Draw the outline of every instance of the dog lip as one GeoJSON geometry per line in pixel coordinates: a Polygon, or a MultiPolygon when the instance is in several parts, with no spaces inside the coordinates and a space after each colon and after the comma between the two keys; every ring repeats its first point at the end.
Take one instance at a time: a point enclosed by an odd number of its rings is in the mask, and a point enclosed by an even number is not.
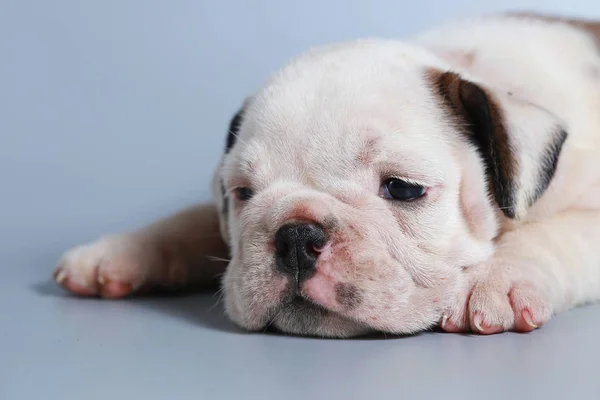
{"type": "Polygon", "coordinates": [[[302,286],[303,282],[298,283],[290,279],[286,288],[281,293],[280,301],[278,305],[271,309],[269,314],[263,327],[263,332],[284,333],[288,333],[286,329],[282,329],[278,324],[278,320],[283,316],[287,319],[291,318],[301,320],[303,319],[302,313],[305,316],[309,314],[319,314],[321,318],[326,318],[336,317],[355,322],[364,325],[366,321],[361,321],[351,317],[345,313],[330,309],[324,305],[317,302],[304,293],[302,286]]]}
{"type": "Polygon", "coordinates": [[[282,312],[281,310],[287,307],[294,306],[299,307],[308,306],[312,308],[318,309],[327,313],[337,314],[337,313],[318,303],[317,303],[302,293],[301,289],[297,289],[289,299],[288,301],[282,302],[281,307],[278,312],[282,312]]]}
{"type": "Polygon", "coordinates": [[[365,328],[368,328],[371,334],[377,330],[364,321],[359,320],[339,312],[330,309],[313,301],[300,293],[289,292],[289,298],[282,301],[277,309],[272,309],[272,314],[268,319],[262,330],[263,333],[269,333],[294,336],[296,335],[323,338],[322,334],[315,331],[305,332],[290,331],[286,326],[289,322],[291,318],[300,322],[309,315],[317,315],[323,320],[321,324],[327,325],[330,318],[335,318],[345,320],[351,323],[359,324],[365,328]],[[279,319],[285,315],[284,321],[279,319]],[[279,325],[287,320],[283,326],[279,325]]]}
{"type": "Polygon", "coordinates": [[[306,307],[314,309],[309,312],[316,312],[320,311],[329,314],[331,311],[318,304],[312,302],[300,293],[299,289],[296,290],[288,294],[288,299],[282,301],[279,307],[272,312],[273,316],[268,319],[263,332],[275,332],[284,333],[275,324],[275,322],[282,313],[285,313],[287,308],[295,307],[298,308],[306,308],[306,307]]]}
{"type": "Polygon", "coordinates": [[[300,290],[298,298],[301,299],[303,304],[307,304],[311,306],[319,309],[322,311],[324,311],[329,314],[336,314],[342,316],[344,315],[332,310],[325,306],[317,302],[305,294],[300,287],[300,290]]]}

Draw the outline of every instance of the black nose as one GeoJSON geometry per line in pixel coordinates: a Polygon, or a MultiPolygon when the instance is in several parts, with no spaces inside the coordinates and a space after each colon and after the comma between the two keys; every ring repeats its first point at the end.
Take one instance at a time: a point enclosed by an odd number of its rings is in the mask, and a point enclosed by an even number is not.
{"type": "Polygon", "coordinates": [[[275,236],[275,249],[276,263],[277,267],[280,271],[290,275],[299,282],[307,278],[314,272],[316,263],[320,250],[324,247],[327,242],[327,236],[323,229],[315,224],[305,223],[292,223],[281,226],[275,236]]]}

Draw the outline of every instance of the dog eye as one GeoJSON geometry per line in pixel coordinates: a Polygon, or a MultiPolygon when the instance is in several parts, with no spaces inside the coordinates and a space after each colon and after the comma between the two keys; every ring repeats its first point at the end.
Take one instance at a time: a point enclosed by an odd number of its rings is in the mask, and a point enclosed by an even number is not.
{"type": "Polygon", "coordinates": [[[245,187],[240,187],[235,190],[236,198],[239,200],[244,202],[249,200],[254,196],[254,192],[252,189],[245,187]]]}
{"type": "Polygon", "coordinates": [[[383,182],[380,192],[380,196],[386,199],[406,201],[414,200],[423,196],[427,190],[425,187],[396,178],[392,178],[383,182]]]}

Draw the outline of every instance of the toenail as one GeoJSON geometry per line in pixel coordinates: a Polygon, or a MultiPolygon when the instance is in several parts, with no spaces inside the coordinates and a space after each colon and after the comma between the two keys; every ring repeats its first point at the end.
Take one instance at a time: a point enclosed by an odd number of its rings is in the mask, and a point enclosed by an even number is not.
{"type": "Polygon", "coordinates": [[[483,318],[481,315],[482,314],[476,314],[473,321],[475,326],[480,332],[484,332],[484,330],[482,326],[483,318]]]}
{"type": "Polygon", "coordinates": [[[532,317],[529,311],[528,310],[524,310],[522,313],[523,318],[528,325],[535,329],[539,326],[532,322],[532,317]]]}
{"type": "Polygon", "coordinates": [[[61,269],[58,273],[55,279],[58,284],[62,284],[65,280],[67,276],[67,273],[63,270],[61,269]]]}

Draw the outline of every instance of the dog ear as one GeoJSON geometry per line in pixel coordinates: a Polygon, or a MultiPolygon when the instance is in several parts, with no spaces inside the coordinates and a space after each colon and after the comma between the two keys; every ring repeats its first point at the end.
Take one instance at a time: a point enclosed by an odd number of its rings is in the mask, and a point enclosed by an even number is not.
{"type": "Polygon", "coordinates": [[[530,207],[540,198],[547,189],[554,175],[562,147],[567,137],[566,129],[556,116],[541,108],[528,102],[516,99],[512,94],[490,89],[465,79],[453,72],[429,71],[428,76],[433,84],[433,88],[440,98],[443,105],[471,145],[475,147],[484,163],[489,185],[495,200],[506,217],[517,219],[522,218],[530,207]]]}
{"type": "MultiPolygon", "coordinates": [[[[212,185],[214,197],[218,206],[221,235],[225,243],[229,244],[229,234],[227,225],[229,209],[229,202],[224,183],[221,176],[221,169],[223,161],[221,161],[214,173],[212,185]]],[[[229,153],[236,143],[243,120],[246,108],[251,99],[250,97],[245,99],[241,107],[233,116],[229,122],[226,138],[223,158],[229,153]]]]}
{"type": "Polygon", "coordinates": [[[230,121],[229,128],[226,139],[225,153],[228,153],[234,145],[237,139],[237,136],[242,122],[243,116],[245,109],[246,108],[242,107],[234,115],[230,121]]]}
{"type": "Polygon", "coordinates": [[[229,123],[229,129],[226,137],[225,154],[227,154],[231,149],[235,145],[241,125],[243,121],[245,111],[251,98],[246,98],[238,111],[234,115],[231,119],[229,123]]]}

